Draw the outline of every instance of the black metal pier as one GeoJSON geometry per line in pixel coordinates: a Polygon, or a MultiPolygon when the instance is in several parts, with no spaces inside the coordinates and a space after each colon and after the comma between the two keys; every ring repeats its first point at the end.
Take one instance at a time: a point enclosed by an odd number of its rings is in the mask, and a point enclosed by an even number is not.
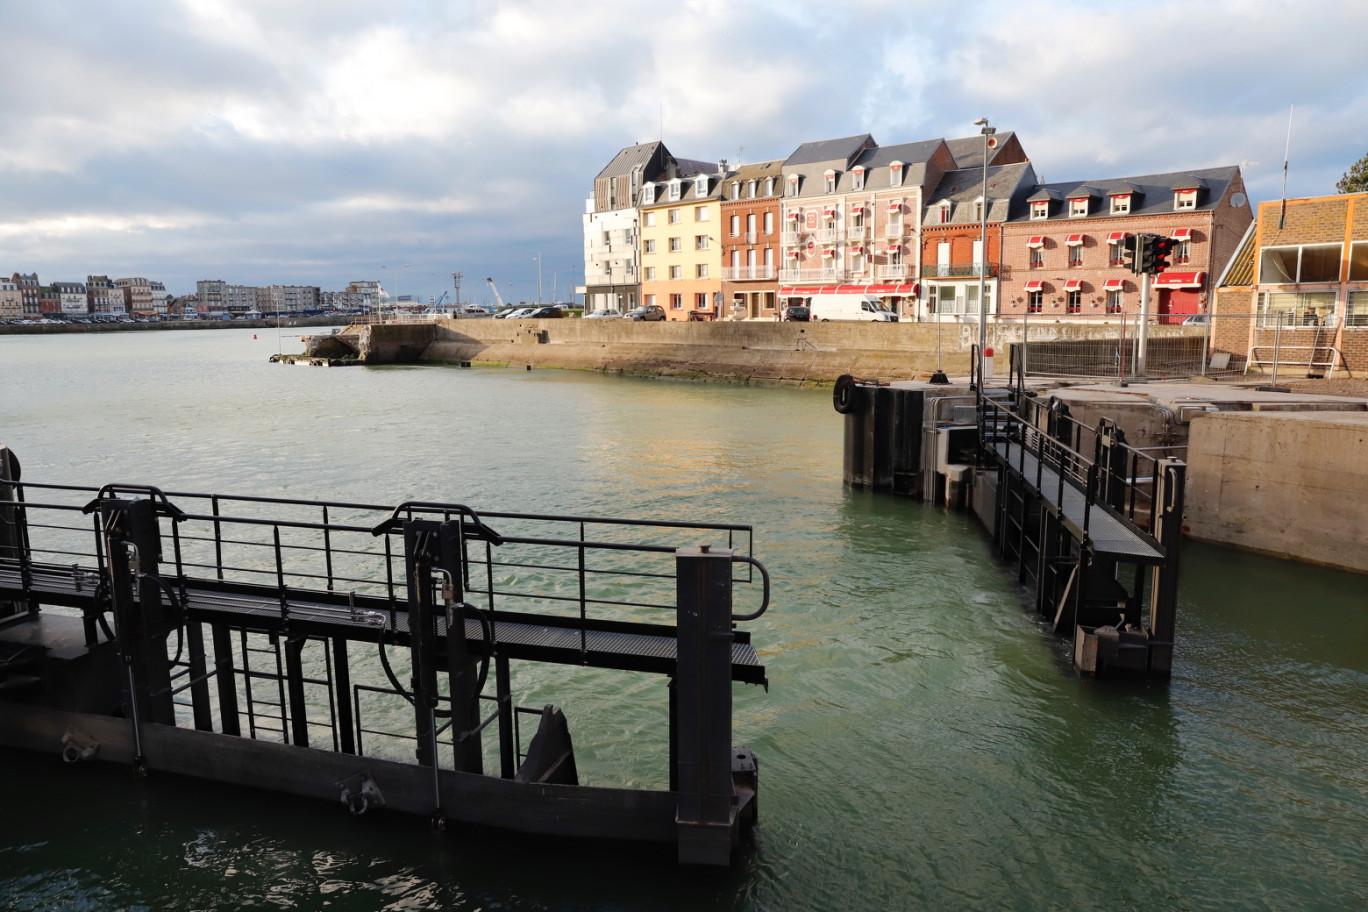
{"type": "Polygon", "coordinates": [[[457,504],[411,502],[396,506],[165,492],[143,485],[70,486],[19,481],[17,462],[0,448],[0,744],[61,753],[70,762],[99,759],[339,801],[355,815],[381,806],[429,818],[435,827],[467,822],[532,833],[674,843],[680,863],[725,865],[756,821],[758,765],[750,750],[732,744],[732,684],[768,682],[744,624],[768,607],[769,575],[752,556],[749,526],[485,512],[457,504]],[[668,789],[615,788],[580,784],[567,714],[554,705],[517,706],[513,672],[523,662],[656,674],[668,681],[668,789]],[[733,587],[757,582],[745,608],[733,604],[733,587]]]}

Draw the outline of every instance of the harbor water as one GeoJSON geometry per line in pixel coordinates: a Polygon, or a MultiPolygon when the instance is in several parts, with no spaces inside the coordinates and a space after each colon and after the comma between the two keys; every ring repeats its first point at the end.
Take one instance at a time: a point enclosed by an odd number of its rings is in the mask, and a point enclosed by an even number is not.
{"type": "MultiPolygon", "coordinates": [[[[735,685],[735,742],[754,748],[760,762],[758,841],[725,873],[677,868],[672,849],[539,840],[454,828],[435,836],[424,821],[379,813],[353,818],[341,807],[101,764],[64,765],[58,757],[0,750],[0,910],[438,910],[1351,909],[1368,907],[1368,591],[1364,577],[1196,544],[1185,548],[1174,677],[1166,683],[1116,685],[1075,677],[1063,643],[1047,635],[970,517],[841,484],[841,421],[826,394],[805,390],[617,378],[579,372],[425,367],[322,369],[268,364],[269,354],[302,350],[298,335],[232,330],[0,337],[0,442],[19,454],[25,481],[80,484],[139,483],[175,490],[385,503],[453,500],[479,509],[749,523],[775,583],[772,608],[748,627],[768,669],[770,689],[735,685]]],[[[663,705],[665,681],[572,669],[554,689],[580,751],[621,761],[586,764],[586,784],[660,784],[658,714],[622,711],[627,704],[663,705]],[[621,768],[636,780],[592,782],[621,768]]]]}

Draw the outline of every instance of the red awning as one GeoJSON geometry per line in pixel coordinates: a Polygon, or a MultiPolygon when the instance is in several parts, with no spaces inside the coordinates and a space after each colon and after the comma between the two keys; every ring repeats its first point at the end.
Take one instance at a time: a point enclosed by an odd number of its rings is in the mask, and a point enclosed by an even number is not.
{"type": "Polygon", "coordinates": [[[1080,234],[1075,234],[1067,236],[1066,243],[1067,246],[1082,246],[1084,243],[1084,235],[1080,234]]]}
{"type": "Polygon", "coordinates": [[[891,202],[889,205],[889,212],[901,212],[903,203],[899,202],[891,202]]]}
{"type": "Polygon", "coordinates": [[[1127,232],[1113,232],[1108,235],[1107,240],[1109,244],[1113,244],[1122,242],[1129,236],[1127,232]]]}
{"type": "Polygon", "coordinates": [[[797,250],[790,250],[786,252],[786,256],[793,259],[797,259],[800,255],[800,252],[797,250]]]}
{"type": "Polygon", "coordinates": [[[891,244],[887,249],[887,253],[900,253],[902,249],[901,244],[891,244]]]}
{"type": "Polygon", "coordinates": [[[1107,290],[1120,290],[1124,289],[1124,284],[1125,280],[1121,279],[1109,279],[1105,281],[1104,288],[1107,290]]]}
{"type": "Polygon", "coordinates": [[[824,211],[824,216],[827,218],[835,218],[836,214],[836,209],[828,207],[824,211]]]}
{"type": "Polygon", "coordinates": [[[1025,283],[1024,290],[1028,292],[1043,290],[1044,282],[1041,280],[1033,280],[1025,283]]]}
{"type": "Polygon", "coordinates": [[[836,254],[835,248],[825,248],[823,251],[823,257],[829,259],[834,258],[836,254]]]}
{"type": "Polygon", "coordinates": [[[1172,288],[1200,288],[1204,284],[1205,272],[1166,272],[1158,275],[1154,278],[1154,285],[1172,288]]]}
{"type": "Polygon", "coordinates": [[[1172,231],[1170,237],[1175,240],[1183,241],[1190,240],[1194,229],[1188,228],[1180,228],[1172,231]]]}
{"type": "Polygon", "coordinates": [[[1032,236],[1028,238],[1027,248],[1040,248],[1044,246],[1045,238],[1044,236],[1032,236]]]}
{"type": "Polygon", "coordinates": [[[789,221],[795,221],[799,219],[799,213],[795,210],[788,211],[786,216],[789,221]]]}
{"type": "Polygon", "coordinates": [[[855,203],[850,206],[850,213],[853,215],[865,212],[865,206],[861,203],[855,203]]]}
{"type": "Polygon", "coordinates": [[[861,246],[853,246],[850,250],[851,256],[863,256],[865,253],[865,248],[861,246]]]}
{"type": "Polygon", "coordinates": [[[1080,279],[1065,280],[1064,287],[1064,291],[1080,291],[1083,283],[1080,279]]]}

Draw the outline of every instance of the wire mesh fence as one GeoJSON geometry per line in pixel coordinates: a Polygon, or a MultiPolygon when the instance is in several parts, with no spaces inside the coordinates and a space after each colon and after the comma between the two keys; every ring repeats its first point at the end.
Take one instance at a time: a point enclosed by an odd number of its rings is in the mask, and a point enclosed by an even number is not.
{"type": "Polygon", "coordinates": [[[1012,349],[1012,365],[1028,376],[1089,379],[1119,382],[1143,379],[1202,379],[1221,380],[1329,377],[1355,371],[1355,353],[1368,352],[1368,326],[1310,311],[1287,310],[1274,313],[1165,316],[1144,325],[1137,314],[1117,314],[1105,320],[1053,316],[1032,321],[1030,316],[998,321],[998,344],[1012,349]]]}

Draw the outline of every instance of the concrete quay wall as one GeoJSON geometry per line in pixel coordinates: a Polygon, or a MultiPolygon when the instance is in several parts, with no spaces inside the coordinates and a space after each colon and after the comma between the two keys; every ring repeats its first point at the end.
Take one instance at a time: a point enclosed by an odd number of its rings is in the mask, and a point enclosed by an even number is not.
{"type": "Polygon", "coordinates": [[[1193,537],[1274,555],[1368,573],[1368,412],[1288,412],[1214,412],[1204,414],[1191,422],[1187,454],[1186,528],[1193,537]]]}

